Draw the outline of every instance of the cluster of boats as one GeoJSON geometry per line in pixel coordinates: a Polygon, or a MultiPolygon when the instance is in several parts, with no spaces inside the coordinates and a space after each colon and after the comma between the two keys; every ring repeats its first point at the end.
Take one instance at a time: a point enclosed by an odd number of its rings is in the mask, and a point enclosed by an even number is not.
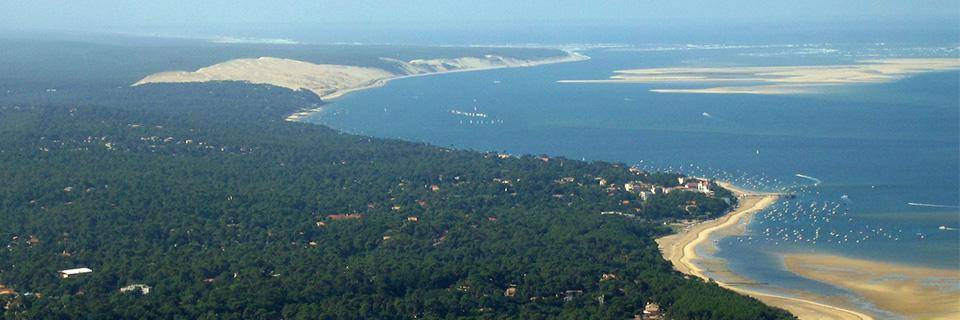
{"type": "Polygon", "coordinates": [[[465,111],[454,109],[450,109],[449,112],[451,114],[461,118],[457,121],[461,125],[486,125],[501,124],[505,122],[501,119],[489,119],[489,115],[485,113],[477,111],[477,107],[474,107],[474,111],[465,111]]]}
{"type": "MultiPolygon", "coordinates": [[[[690,175],[703,176],[729,182],[743,189],[765,192],[771,192],[795,194],[797,198],[783,199],[776,204],[756,215],[754,219],[755,226],[749,228],[745,235],[732,238],[739,242],[760,242],[764,244],[777,246],[794,245],[860,245],[873,241],[924,240],[929,236],[922,232],[904,231],[902,227],[859,221],[851,212],[852,201],[848,195],[842,195],[833,200],[829,194],[821,194],[823,181],[817,178],[799,173],[795,175],[796,179],[781,179],[739,172],[730,172],[692,164],[659,167],[641,162],[638,166],[647,171],[681,172],[690,175]]],[[[942,225],[939,231],[954,229],[942,225]]]]}
{"type": "MultiPolygon", "coordinates": [[[[905,238],[903,228],[894,228],[857,222],[850,214],[849,206],[846,202],[826,201],[795,201],[787,200],[758,215],[759,240],[763,240],[775,245],[794,243],[815,245],[819,243],[839,245],[849,244],[854,245],[877,240],[899,241],[905,238]]],[[[916,234],[917,238],[924,238],[924,234],[916,234]]]]}

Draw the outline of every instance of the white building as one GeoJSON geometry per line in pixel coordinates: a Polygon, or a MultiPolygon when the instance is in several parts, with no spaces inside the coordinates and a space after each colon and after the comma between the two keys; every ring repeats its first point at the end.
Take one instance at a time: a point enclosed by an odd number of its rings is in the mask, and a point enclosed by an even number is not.
{"type": "Polygon", "coordinates": [[[63,270],[59,271],[59,273],[60,277],[64,279],[80,275],[92,273],[93,271],[92,269],[86,268],[74,268],[76,269],[71,269],[63,270]]]}
{"type": "Polygon", "coordinates": [[[697,187],[698,191],[706,194],[710,194],[713,192],[710,190],[710,186],[709,181],[700,181],[697,185],[697,187]]]}

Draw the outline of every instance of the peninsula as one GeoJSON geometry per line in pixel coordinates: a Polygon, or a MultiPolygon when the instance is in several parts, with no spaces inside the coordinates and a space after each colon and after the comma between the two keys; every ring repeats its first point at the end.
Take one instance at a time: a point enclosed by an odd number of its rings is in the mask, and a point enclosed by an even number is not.
{"type": "MultiPolygon", "coordinates": [[[[296,60],[273,57],[267,57],[236,59],[216,64],[193,71],[170,71],[151,74],[133,84],[133,86],[155,83],[195,83],[221,81],[236,81],[254,84],[266,84],[296,90],[308,90],[326,101],[338,98],[352,92],[381,86],[392,80],[401,78],[455,72],[485,70],[501,68],[528,67],[551,64],[586,60],[590,57],[571,51],[562,51],[563,55],[532,59],[522,59],[490,54],[474,57],[468,57],[403,60],[381,57],[380,60],[396,66],[397,73],[378,68],[333,64],[317,64],[296,60]]],[[[311,109],[299,111],[287,117],[287,121],[295,121],[319,110],[311,109]]]]}

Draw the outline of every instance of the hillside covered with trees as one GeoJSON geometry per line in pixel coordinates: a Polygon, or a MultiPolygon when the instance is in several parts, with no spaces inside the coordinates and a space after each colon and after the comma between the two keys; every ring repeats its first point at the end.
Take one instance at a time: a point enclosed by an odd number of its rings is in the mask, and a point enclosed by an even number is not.
{"type": "MultiPolygon", "coordinates": [[[[193,319],[390,319],[512,318],[525,319],[627,319],[639,314],[648,302],[656,303],[672,319],[784,319],[792,316],[712,284],[684,277],[661,257],[653,238],[669,233],[664,220],[714,217],[728,209],[726,190],[716,189],[716,198],[690,192],[676,192],[643,200],[635,194],[609,187],[635,181],[665,185],[676,183],[676,174],[638,172],[622,164],[456,150],[415,143],[345,134],[322,126],[282,121],[290,112],[323,103],[311,94],[236,82],[93,89],[75,96],[14,93],[0,99],[0,207],[0,284],[16,293],[1,296],[4,319],[134,318],[193,319]],[[94,272],[62,279],[57,271],[85,267],[94,272]],[[120,289],[141,284],[150,291],[120,289]],[[630,215],[604,215],[600,212],[622,212],[630,215]]],[[[41,92],[42,84],[22,84],[21,92],[41,92]]]]}

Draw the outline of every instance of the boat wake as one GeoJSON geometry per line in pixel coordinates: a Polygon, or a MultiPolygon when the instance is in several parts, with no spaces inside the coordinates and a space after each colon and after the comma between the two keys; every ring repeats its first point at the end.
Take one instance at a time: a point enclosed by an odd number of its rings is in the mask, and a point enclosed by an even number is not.
{"type": "Polygon", "coordinates": [[[908,205],[915,206],[927,207],[946,208],[960,208],[960,206],[952,205],[929,204],[925,203],[919,203],[909,202],[908,205]]]}
{"type": "Polygon", "coordinates": [[[814,182],[814,185],[818,185],[822,183],[822,180],[806,175],[797,173],[795,176],[809,180],[814,182]]]}

